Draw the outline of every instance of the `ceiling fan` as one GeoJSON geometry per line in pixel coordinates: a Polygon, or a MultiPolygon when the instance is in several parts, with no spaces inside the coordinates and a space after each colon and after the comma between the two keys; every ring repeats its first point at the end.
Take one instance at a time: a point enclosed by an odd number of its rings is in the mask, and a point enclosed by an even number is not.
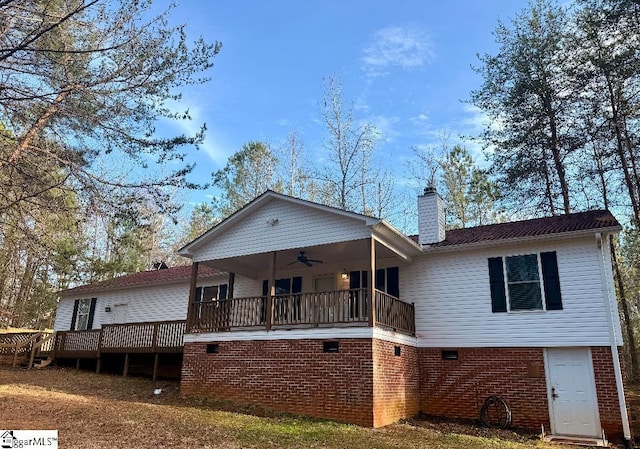
{"type": "Polygon", "coordinates": [[[323,263],[323,261],[321,260],[310,259],[305,255],[305,251],[300,251],[300,253],[295,261],[288,264],[288,265],[292,265],[298,263],[302,263],[308,267],[312,267],[314,263],[323,263]]]}

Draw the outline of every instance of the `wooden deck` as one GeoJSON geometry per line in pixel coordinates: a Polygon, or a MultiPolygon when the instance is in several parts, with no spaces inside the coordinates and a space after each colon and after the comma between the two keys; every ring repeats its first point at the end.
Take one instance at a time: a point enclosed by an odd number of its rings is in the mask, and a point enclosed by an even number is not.
{"type": "MultiPolygon", "coordinates": [[[[372,319],[368,289],[352,289],[315,293],[304,293],[273,296],[272,301],[272,318],[269,324],[271,329],[288,329],[296,327],[366,326],[376,325],[409,335],[415,335],[415,311],[413,305],[378,290],[374,290],[375,304],[375,319],[372,319]]],[[[191,304],[187,328],[189,332],[223,332],[249,330],[260,328],[268,328],[267,317],[269,310],[269,298],[264,296],[233,298],[215,301],[195,302],[191,304]]]]}
{"type": "Polygon", "coordinates": [[[97,358],[104,353],[181,353],[183,349],[183,338],[185,331],[185,320],[170,321],[103,325],[101,329],[78,331],[58,331],[56,335],[53,351],[56,358],[97,358]]]}

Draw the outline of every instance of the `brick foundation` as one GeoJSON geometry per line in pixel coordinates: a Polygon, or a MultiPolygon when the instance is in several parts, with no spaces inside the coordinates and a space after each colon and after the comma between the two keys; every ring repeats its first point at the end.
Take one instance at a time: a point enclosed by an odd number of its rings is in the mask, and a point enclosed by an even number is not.
{"type": "Polygon", "coordinates": [[[539,348],[465,348],[455,349],[458,353],[458,360],[442,360],[442,349],[421,348],[419,351],[421,387],[420,392],[420,407],[423,412],[432,415],[453,418],[478,419],[480,410],[486,398],[493,395],[498,395],[504,399],[512,411],[513,425],[517,427],[539,430],[542,423],[549,430],[548,406],[543,354],[543,350],[539,348]]]}
{"type": "Polygon", "coordinates": [[[419,385],[418,352],[415,347],[408,346],[375,339],[373,343],[374,377],[373,409],[374,415],[374,426],[379,427],[416,415],[419,410],[419,385]],[[395,355],[397,347],[400,355],[395,355]]]}
{"type": "MultiPolygon", "coordinates": [[[[498,395],[506,401],[512,412],[513,426],[538,431],[542,424],[550,430],[543,348],[452,348],[458,352],[458,360],[442,360],[442,349],[420,348],[419,353],[420,377],[420,410],[430,415],[453,418],[478,419],[484,400],[490,395],[498,395]]],[[[606,347],[591,347],[601,425],[608,438],[614,440],[622,440],[622,427],[610,348],[606,347]]]]}
{"type": "Polygon", "coordinates": [[[591,350],[599,408],[599,412],[601,424],[608,438],[615,441],[622,441],[623,437],[623,433],[617,389],[613,369],[613,361],[610,347],[592,347],[591,350]]]}
{"type": "Polygon", "coordinates": [[[365,426],[373,426],[373,378],[372,339],[339,339],[339,353],[323,353],[323,340],[288,340],[219,342],[218,353],[207,354],[207,343],[185,343],[181,384],[181,394],[219,397],[245,403],[254,403],[276,410],[352,423],[365,426]]]}
{"type": "MultiPolygon", "coordinates": [[[[539,432],[541,424],[550,429],[544,361],[544,350],[540,348],[453,348],[459,356],[455,361],[442,359],[442,349],[418,348],[380,340],[379,339],[339,339],[339,353],[323,353],[323,340],[289,340],[217,342],[217,353],[207,353],[207,343],[185,343],[181,382],[181,394],[218,397],[242,403],[258,404],[275,410],[375,427],[383,426],[414,415],[419,411],[435,416],[476,420],[487,396],[498,395],[506,401],[512,412],[513,426],[539,432]]],[[[595,347],[592,353],[601,424],[610,440],[619,439],[622,431],[610,347],[595,347]]]]}

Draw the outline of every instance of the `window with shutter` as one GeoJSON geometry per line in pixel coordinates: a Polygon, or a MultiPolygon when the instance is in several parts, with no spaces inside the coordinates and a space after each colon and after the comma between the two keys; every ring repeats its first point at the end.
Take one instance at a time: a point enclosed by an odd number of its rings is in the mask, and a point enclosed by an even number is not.
{"type": "Polygon", "coordinates": [[[493,313],[512,311],[561,310],[562,304],[556,254],[555,252],[544,252],[539,254],[531,254],[489,258],[488,260],[492,309],[493,313]]]}

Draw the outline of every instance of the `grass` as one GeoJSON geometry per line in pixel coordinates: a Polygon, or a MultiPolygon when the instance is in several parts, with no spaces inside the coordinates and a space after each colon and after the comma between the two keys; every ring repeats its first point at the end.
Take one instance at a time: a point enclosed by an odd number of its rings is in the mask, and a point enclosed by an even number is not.
{"type": "Polygon", "coordinates": [[[37,370],[14,369],[0,366],[0,427],[7,429],[59,429],[60,448],[100,448],[118,445],[133,448],[170,447],[232,449],[265,448],[282,449],[286,448],[413,449],[445,448],[460,449],[491,448],[560,448],[534,439],[523,442],[501,440],[493,436],[481,437],[441,430],[434,427],[406,424],[395,424],[378,430],[269,412],[255,407],[241,407],[228,402],[193,398],[180,398],[177,382],[153,382],[147,379],[130,378],[58,368],[37,370]],[[160,395],[153,394],[155,388],[163,388],[160,395]]]}

